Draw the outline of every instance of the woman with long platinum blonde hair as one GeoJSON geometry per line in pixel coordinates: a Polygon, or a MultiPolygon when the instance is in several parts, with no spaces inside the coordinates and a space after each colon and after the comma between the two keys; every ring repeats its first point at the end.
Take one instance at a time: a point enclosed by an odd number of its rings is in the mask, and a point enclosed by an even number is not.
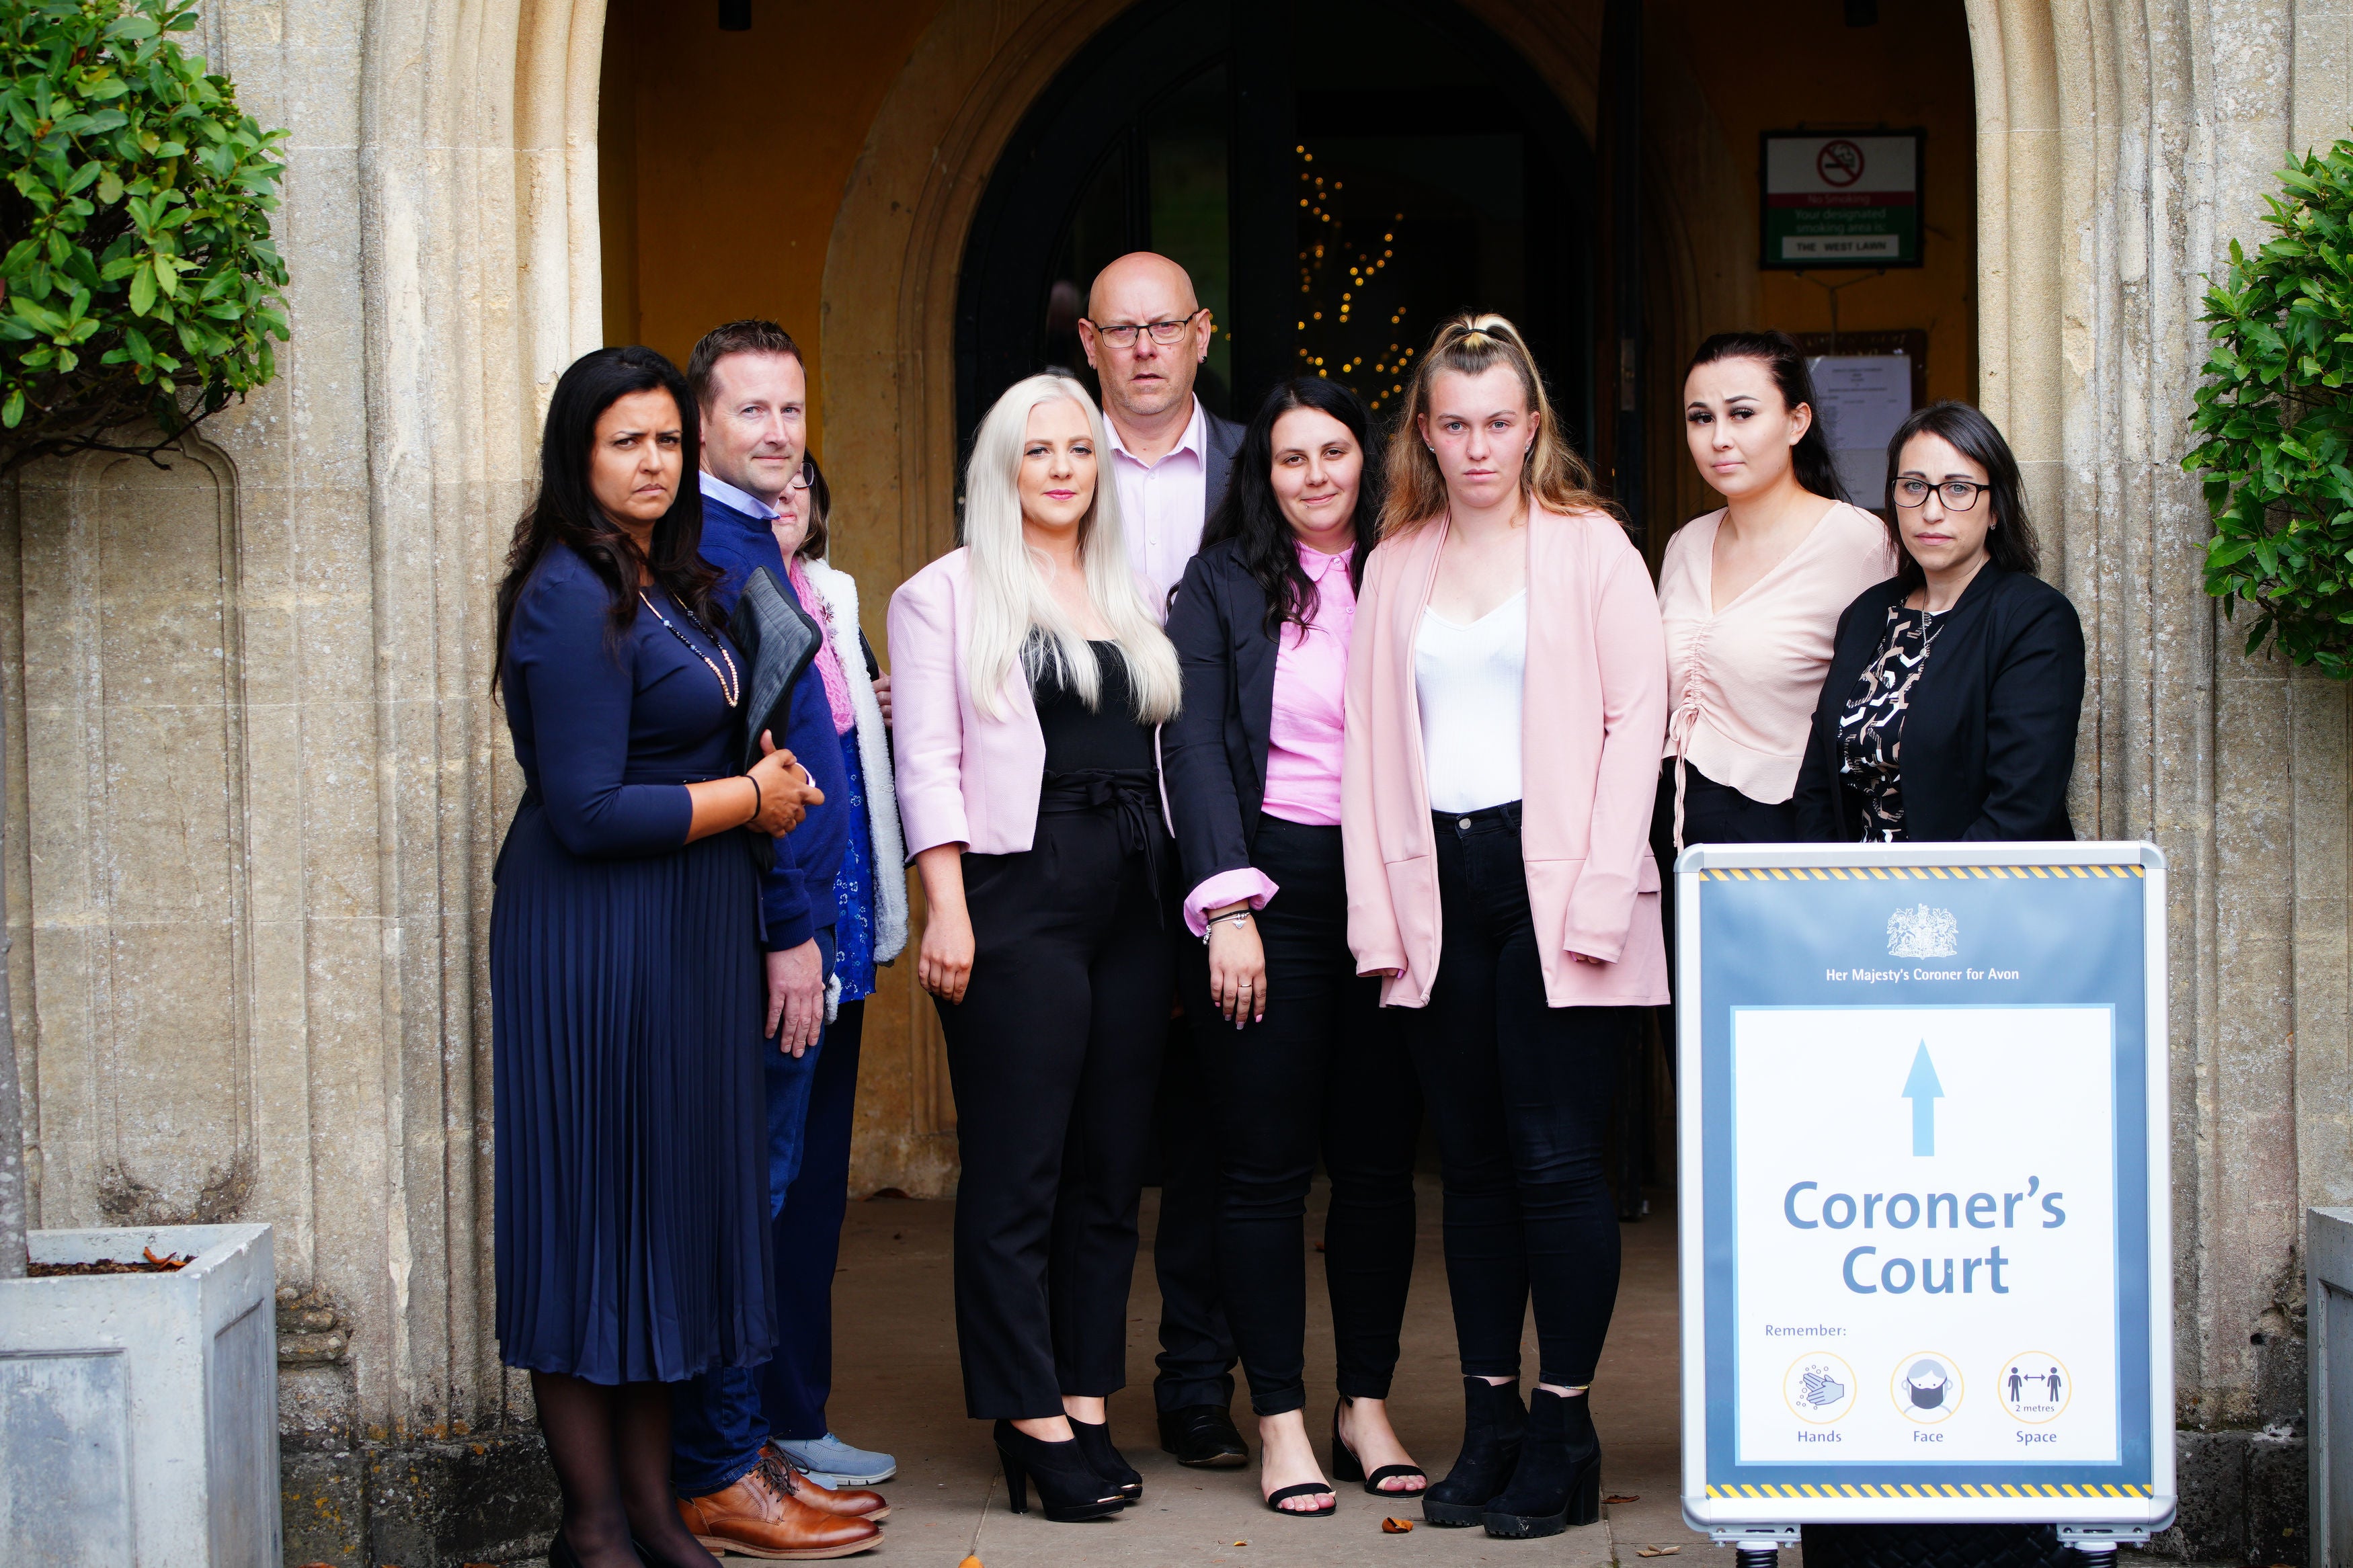
{"type": "Polygon", "coordinates": [[[942,1017],[957,1109],[961,1163],[955,1235],[956,1318],[969,1415],[992,1421],[1015,1512],[1035,1479],[1049,1519],[1071,1521],[1112,1514],[1141,1495],[1141,1480],[1111,1443],[1103,1401],[1124,1384],[1126,1305],[1137,1245],[1136,1213],[1173,979],[1173,950],[1162,921],[1174,858],[1160,805],[1155,730],[1179,705],[1178,663],[1128,565],[1101,414],[1074,379],[1039,374],[1009,387],[981,424],[967,472],[965,545],[926,566],[894,594],[889,616],[899,802],[929,910],[917,969],[942,1017]]]}

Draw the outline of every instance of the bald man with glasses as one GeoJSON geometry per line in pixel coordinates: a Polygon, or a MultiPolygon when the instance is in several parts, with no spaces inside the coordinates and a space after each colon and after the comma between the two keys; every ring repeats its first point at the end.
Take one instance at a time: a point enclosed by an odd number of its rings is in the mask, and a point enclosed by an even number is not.
{"type": "Polygon", "coordinates": [[[1214,317],[1199,306],[1189,277],[1176,262],[1150,252],[1134,252],[1114,260],[1096,277],[1078,330],[1087,358],[1099,377],[1125,534],[1135,570],[1150,587],[1152,602],[1164,615],[1167,598],[1198,546],[1204,521],[1222,498],[1243,426],[1207,411],[1195,394],[1195,379],[1214,337],[1214,317]]]}
{"type": "MultiPolygon", "coordinates": [[[[1243,427],[1205,409],[1194,391],[1216,327],[1182,266],[1155,253],[1134,252],[1114,260],[1096,277],[1077,331],[1099,379],[1124,535],[1134,568],[1160,615],[1199,544],[1205,520],[1223,498],[1243,427]]],[[[1236,1354],[1222,1307],[1214,1248],[1219,1184],[1210,1086],[1187,1026],[1172,1018],[1155,1112],[1163,1195],[1153,1252],[1163,1306],[1155,1392],[1162,1447],[1187,1467],[1221,1468],[1246,1466],[1249,1453],[1229,1415],[1236,1354]]],[[[1169,922],[1176,941],[1192,942],[1181,920],[1169,922]]]]}

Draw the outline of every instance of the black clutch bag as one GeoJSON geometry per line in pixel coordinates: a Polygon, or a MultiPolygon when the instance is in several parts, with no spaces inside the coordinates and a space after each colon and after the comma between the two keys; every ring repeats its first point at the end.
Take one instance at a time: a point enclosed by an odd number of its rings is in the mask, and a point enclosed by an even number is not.
{"type": "MultiPolygon", "coordinates": [[[[728,626],[728,635],[744,661],[744,695],[735,739],[738,771],[747,772],[763,755],[759,738],[765,731],[782,748],[787,729],[793,688],[816,657],[824,637],[820,626],[798,605],[770,569],[754,568],[744,585],[728,626]]],[[[750,834],[755,860],[764,871],[773,860],[773,840],[756,832],[750,834]]]]}

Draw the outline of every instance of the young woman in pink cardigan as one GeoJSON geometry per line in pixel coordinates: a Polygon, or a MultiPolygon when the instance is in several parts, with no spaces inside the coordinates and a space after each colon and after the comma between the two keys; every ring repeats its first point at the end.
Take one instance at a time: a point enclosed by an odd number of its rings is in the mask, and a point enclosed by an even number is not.
{"type": "Polygon", "coordinates": [[[1419,364],[1388,454],[1388,500],[1360,595],[1346,682],[1342,816],[1352,947],[1360,973],[1384,974],[1384,1004],[1411,1010],[1407,1032],[1444,1166],[1446,1258],[1467,1401],[1466,1438],[1452,1471],[1423,1494],[1426,1519],[1510,1537],[1548,1535],[1599,1518],[1600,1454],[1587,1399],[1616,1295],[1620,1238],[1602,1166],[1617,1061],[1638,1009],[1667,1001],[1657,869],[1648,842],[1655,772],[1666,726],[1665,655],[1658,608],[1645,565],[1567,445],[1523,338],[1504,318],[1481,314],[1447,322],[1419,364]],[[1519,1397],[1521,1323],[1532,1298],[1541,1351],[1531,1404],[1519,1397]]]}

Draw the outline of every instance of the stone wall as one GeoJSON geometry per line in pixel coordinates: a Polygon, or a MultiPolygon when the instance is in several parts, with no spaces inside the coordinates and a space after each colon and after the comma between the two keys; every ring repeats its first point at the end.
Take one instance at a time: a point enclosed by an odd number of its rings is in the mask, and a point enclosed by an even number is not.
{"type": "MultiPolygon", "coordinates": [[[[293,130],[282,225],[295,331],[280,380],[164,470],[100,457],[37,468],[0,486],[0,677],[8,723],[7,921],[40,1225],[259,1217],[279,1226],[291,1560],[427,1564],[497,1557],[544,1516],[523,1385],[499,1368],[490,1333],[487,1045],[481,970],[490,858],[516,792],[498,713],[487,700],[489,580],[528,484],[538,412],[561,366],[600,339],[595,140],[602,0],[213,0],[202,43],[261,119],[293,130]]],[[[2179,1401],[2185,1498],[2175,1555],[2260,1563],[2302,1559],[2300,1214],[2306,1204],[2350,1202],[2346,692],[2241,654],[2198,584],[2199,495],[2176,463],[2200,355],[2197,278],[2254,225],[2276,164],[2353,120],[2353,0],[1971,0],[1979,114],[1979,395],[2026,458],[2052,567],[2084,613],[2094,660],[2075,801],[2085,832],[2155,838],[2172,858],[2179,1401]]],[[[843,195],[825,268],[828,459],[846,502],[873,521],[854,560],[877,634],[887,586],[951,537],[951,315],[964,224],[1020,110],[1116,0],[949,0],[902,64],[843,195]]],[[[951,1110],[904,984],[872,1016],[877,1064],[922,1117],[867,1130],[861,1180],[934,1191],[945,1178],[951,1110]]],[[[1593,5],[1476,0],[1590,123],[1593,5]]]]}

